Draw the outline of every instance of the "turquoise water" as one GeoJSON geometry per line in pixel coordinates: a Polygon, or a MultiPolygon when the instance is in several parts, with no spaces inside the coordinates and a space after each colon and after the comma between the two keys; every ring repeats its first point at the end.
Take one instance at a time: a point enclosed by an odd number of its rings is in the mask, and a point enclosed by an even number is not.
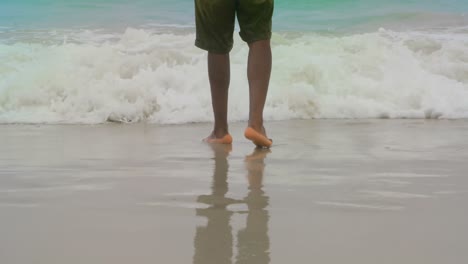
{"type": "MultiPolygon", "coordinates": [[[[195,48],[193,0],[0,0],[0,123],[102,123],[108,121],[166,123],[208,122],[212,120],[211,101],[206,70],[206,52],[195,48]]],[[[265,110],[265,119],[270,120],[325,118],[441,118],[451,119],[468,118],[468,0],[276,0],[272,42],[274,61],[271,83],[265,110]]],[[[236,34],[234,48],[231,53],[231,79],[229,117],[231,121],[245,121],[248,117],[248,83],[245,77],[248,48],[236,34]]]]}
{"type": "MultiPolygon", "coordinates": [[[[358,28],[374,27],[383,25],[405,27],[417,26],[421,28],[421,18],[424,18],[426,23],[432,26],[462,24],[466,21],[465,17],[468,11],[468,0],[411,0],[407,1],[399,0],[390,1],[386,0],[281,0],[276,2],[275,26],[277,30],[344,30],[358,28]]],[[[193,0],[136,0],[132,1],[124,0],[2,0],[0,6],[0,26],[18,28],[76,27],[114,27],[137,26],[150,23],[165,24],[193,25],[193,0]]]]}

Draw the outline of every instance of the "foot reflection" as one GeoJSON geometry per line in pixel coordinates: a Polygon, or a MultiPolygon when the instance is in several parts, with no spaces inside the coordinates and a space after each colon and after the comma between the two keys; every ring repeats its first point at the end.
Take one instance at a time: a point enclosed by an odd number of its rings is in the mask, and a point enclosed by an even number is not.
{"type": "Polygon", "coordinates": [[[200,209],[196,209],[196,215],[206,217],[208,223],[204,226],[197,227],[194,243],[195,251],[193,263],[198,264],[207,264],[214,263],[218,264],[227,263],[232,264],[233,256],[233,241],[232,228],[230,224],[231,217],[234,213],[226,208],[232,204],[246,204],[248,209],[246,212],[240,212],[246,214],[246,227],[238,232],[237,236],[237,255],[235,259],[235,263],[244,264],[260,264],[269,263],[270,259],[269,254],[269,246],[268,225],[269,215],[267,209],[269,199],[262,190],[262,186],[263,174],[265,166],[264,159],[271,151],[267,149],[257,149],[250,155],[245,158],[245,163],[247,171],[247,177],[249,184],[249,193],[243,200],[239,200],[226,197],[228,190],[228,183],[227,179],[229,166],[227,158],[232,148],[227,145],[211,145],[215,156],[215,166],[213,178],[212,191],[210,195],[200,195],[196,201],[209,205],[208,208],[200,209]]]}
{"type": "Polygon", "coordinates": [[[213,149],[215,156],[215,164],[212,187],[211,186],[212,193],[209,195],[202,195],[198,197],[197,202],[209,205],[209,208],[200,209],[196,209],[196,215],[206,217],[208,221],[205,227],[197,227],[195,239],[195,247],[194,264],[201,264],[220,263],[218,264],[230,263],[233,255],[232,244],[233,246],[232,228],[230,225],[230,220],[233,212],[227,210],[227,206],[231,204],[242,203],[242,201],[233,199],[226,197],[228,190],[228,185],[227,178],[229,165],[227,159],[231,150],[231,145],[226,145],[217,144],[215,145],[210,145],[213,149]]]}
{"type": "Polygon", "coordinates": [[[236,264],[265,264],[270,262],[269,251],[269,245],[268,226],[269,214],[267,208],[269,202],[269,198],[262,189],[263,185],[263,176],[265,165],[264,160],[270,151],[269,149],[263,149],[257,148],[253,153],[245,158],[245,162],[247,171],[247,176],[249,184],[249,192],[247,196],[244,200],[248,207],[246,227],[238,232],[237,241],[238,254],[236,260],[236,264]]]}

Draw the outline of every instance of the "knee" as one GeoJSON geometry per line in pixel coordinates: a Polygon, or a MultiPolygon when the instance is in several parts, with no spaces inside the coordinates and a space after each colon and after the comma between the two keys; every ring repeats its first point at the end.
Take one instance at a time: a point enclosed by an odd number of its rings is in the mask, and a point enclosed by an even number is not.
{"type": "Polygon", "coordinates": [[[250,49],[255,48],[270,48],[270,40],[257,40],[259,41],[255,41],[248,44],[250,49]]]}

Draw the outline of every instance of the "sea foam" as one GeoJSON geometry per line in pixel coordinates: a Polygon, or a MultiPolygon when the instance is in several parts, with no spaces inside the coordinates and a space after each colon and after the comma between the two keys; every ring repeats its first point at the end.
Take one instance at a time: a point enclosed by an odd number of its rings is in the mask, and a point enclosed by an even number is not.
{"type": "MultiPolygon", "coordinates": [[[[212,121],[212,114],[206,60],[206,53],[193,46],[195,35],[191,33],[159,33],[141,29],[130,28],[120,34],[105,34],[98,31],[54,33],[56,41],[44,40],[9,40],[0,45],[0,123],[76,123],[93,124],[111,121],[124,122],[143,122],[169,124],[212,121]]],[[[465,28],[431,32],[396,32],[382,29],[371,33],[338,36],[308,33],[275,33],[272,41],[274,61],[271,83],[264,117],[269,120],[324,118],[442,118],[449,119],[468,118],[468,39],[465,28]]],[[[246,120],[248,116],[248,84],[246,76],[247,47],[237,36],[231,56],[231,78],[229,116],[230,121],[246,120]]]]}

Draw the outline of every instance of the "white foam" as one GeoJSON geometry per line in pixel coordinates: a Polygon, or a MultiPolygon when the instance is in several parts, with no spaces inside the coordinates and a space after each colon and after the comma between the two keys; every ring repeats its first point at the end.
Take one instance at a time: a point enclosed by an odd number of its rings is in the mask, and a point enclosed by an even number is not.
{"type": "Polygon", "coordinates": [[[206,208],[206,206],[197,204],[196,203],[180,202],[148,202],[144,203],[140,203],[139,205],[151,207],[169,207],[176,208],[193,209],[206,208]]]}
{"type": "Polygon", "coordinates": [[[373,190],[367,190],[365,191],[359,191],[362,193],[372,196],[384,198],[391,198],[402,199],[421,198],[429,198],[432,196],[421,194],[408,193],[400,192],[387,191],[373,190]]]}
{"type": "Polygon", "coordinates": [[[427,174],[409,173],[377,173],[373,175],[373,177],[380,178],[388,178],[392,179],[403,178],[409,178],[407,179],[414,178],[443,178],[448,177],[447,175],[439,174],[427,174]]]}
{"type": "MultiPolygon", "coordinates": [[[[111,35],[92,31],[56,37],[63,40],[58,44],[27,43],[23,41],[10,44],[0,44],[0,123],[82,123],[91,124],[112,121],[130,122],[143,121],[165,124],[211,121],[212,117],[208,80],[206,72],[206,54],[193,46],[194,34],[159,34],[137,29],[127,29],[124,33],[111,35]]],[[[424,32],[398,33],[382,29],[378,32],[337,37],[309,34],[273,34],[274,64],[269,96],[264,116],[269,120],[327,118],[468,118],[468,36],[453,31],[436,33],[424,32]]],[[[248,49],[237,37],[235,48],[231,54],[232,68],[230,99],[230,121],[246,120],[248,112],[248,86],[245,74],[248,49]]]]}
{"type": "Polygon", "coordinates": [[[99,191],[108,190],[112,188],[110,186],[100,185],[62,185],[64,186],[44,187],[23,188],[13,189],[8,189],[0,190],[0,193],[27,193],[46,192],[50,192],[71,191],[99,191]]]}
{"type": "Polygon", "coordinates": [[[405,208],[401,206],[389,206],[385,205],[365,204],[358,203],[342,202],[322,201],[317,201],[316,204],[326,206],[342,208],[354,209],[358,209],[379,210],[390,210],[392,211],[401,210],[405,208]]]}

